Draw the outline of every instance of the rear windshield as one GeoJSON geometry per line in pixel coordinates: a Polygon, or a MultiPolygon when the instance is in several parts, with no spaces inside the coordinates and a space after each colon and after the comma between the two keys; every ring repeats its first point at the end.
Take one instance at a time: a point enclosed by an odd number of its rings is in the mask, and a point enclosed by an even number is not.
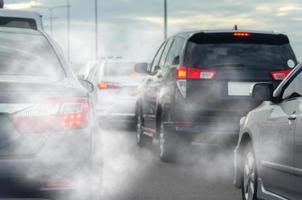
{"type": "Polygon", "coordinates": [[[297,64],[296,58],[286,36],[280,35],[282,36],[266,35],[264,37],[258,36],[256,38],[252,36],[249,38],[237,38],[232,35],[228,37],[219,37],[219,36],[207,38],[208,37],[197,37],[193,38],[188,42],[184,64],[187,66],[204,68],[215,67],[243,67],[248,68],[271,69],[284,69],[288,68],[289,63],[293,64],[297,64]]]}
{"type": "Polygon", "coordinates": [[[62,66],[59,61],[53,49],[50,45],[48,41],[44,36],[31,34],[12,33],[4,32],[0,32],[0,76],[28,76],[45,77],[53,79],[60,79],[64,76],[64,72],[62,66]]]}
{"type": "Polygon", "coordinates": [[[105,63],[105,76],[127,76],[135,74],[134,67],[135,63],[131,62],[109,62],[105,63]]]}
{"type": "Polygon", "coordinates": [[[19,28],[32,29],[37,30],[37,25],[35,20],[33,19],[18,18],[10,17],[0,17],[0,27],[6,27],[19,28]]]}

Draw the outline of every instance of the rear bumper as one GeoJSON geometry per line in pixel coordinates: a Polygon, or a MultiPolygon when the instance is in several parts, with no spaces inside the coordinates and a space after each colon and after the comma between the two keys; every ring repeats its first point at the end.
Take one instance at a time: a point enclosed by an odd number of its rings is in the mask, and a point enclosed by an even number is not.
{"type": "Polygon", "coordinates": [[[91,133],[90,129],[84,129],[79,131],[61,132],[50,134],[48,138],[42,146],[39,151],[32,155],[8,156],[0,156],[0,191],[6,192],[10,187],[21,188],[25,187],[30,190],[37,192],[45,191],[49,192],[54,191],[68,190],[76,188],[77,183],[76,182],[77,177],[85,177],[85,174],[91,170],[92,158],[92,152],[91,133]]]}
{"type": "Polygon", "coordinates": [[[236,125],[232,124],[219,124],[197,123],[188,124],[173,122],[169,122],[164,124],[164,129],[170,131],[175,134],[179,137],[184,138],[191,141],[194,144],[227,145],[227,144],[234,145],[235,145],[238,139],[239,128],[236,125]]]}
{"type": "Polygon", "coordinates": [[[133,99],[129,100],[116,100],[116,99],[112,101],[112,102],[104,104],[99,104],[97,107],[97,117],[98,115],[99,122],[104,123],[131,123],[135,122],[135,105],[136,101],[133,99]]]}

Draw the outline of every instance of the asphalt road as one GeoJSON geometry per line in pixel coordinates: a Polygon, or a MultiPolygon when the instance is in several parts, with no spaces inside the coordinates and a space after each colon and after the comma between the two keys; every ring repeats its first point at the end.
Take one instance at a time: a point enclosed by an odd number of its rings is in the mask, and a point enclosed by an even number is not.
{"type": "Polygon", "coordinates": [[[194,146],[185,152],[182,159],[175,163],[169,164],[163,163],[158,159],[156,145],[150,148],[140,148],[135,145],[135,133],[127,131],[107,130],[101,130],[103,151],[104,155],[103,195],[103,199],[110,200],[237,200],[241,199],[239,190],[235,189],[232,184],[233,164],[233,157],[231,151],[220,150],[214,147],[194,146]]]}

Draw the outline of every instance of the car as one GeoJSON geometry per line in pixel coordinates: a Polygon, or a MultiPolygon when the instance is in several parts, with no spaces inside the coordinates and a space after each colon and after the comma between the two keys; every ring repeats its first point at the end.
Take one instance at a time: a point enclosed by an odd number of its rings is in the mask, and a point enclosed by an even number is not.
{"type": "Polygon", "coordinates": [[[238,121],[249,111],[259,105],[250,95],[250,89],[256,82],[271,82],[276,87],[286,76],[298,62],[292,49],[287,36],[279,33],[242,30],[195,31],[176,34],[167,39],[160,47],[150,65],[142,63],[136,65],[137,72],[148,73],[136,104],[137,130],[136,139],[138,145],[144,146],[152,142],[159,144],[161,161],[169,161],[176,160],[183,148],[191,144],[200,145],[214,145],[222,147],[235,147],[238,136],[239,128],[238,121]]]}
{"type": "Polygon", "coordinates": [[[17,10],[5,9],[0,9],[0,27],[22,28],[28,29],[39,30],[44,30],[42,19],[42,15],[36,12],[30,11],[17,10]]]}
{"type": "Polygon", "coordinates": [[[131,128],[136,125],[135,120],[135,105],[137,96],[137,92],[139,87],[142,83],[145,76],[141,74],[134,71],[135,62],[124,59],[118,58],[113,58],[109,59],[105,59],[97,63],[90,71],[88,76],[88,80],[92,82],[97,89],[97,114],[100,124],[104,126],[110,126],[114,125],[114,127],[121,126],[128,126],[131,128]]]}
{"type": "Polygon", "coordinates": [[[240,133],[237,146],[234,152],[235,156],[235,170],[234,183],[236,187],[241,188],[242,194],[242,199],[247,200],[265,199],[267,200],[286,199],[297,200],[302,198],[302,194],[301,190],[302,182],[301,174],[302,168],[302,164],[301,160],[302,156],[301,145],[302,131],[302,71],[302,64],[299,64],[274,91],[273,86],[269,83],[259,83],[254,86],[253,91],[253,97],[258,101],[262,101],[263,103],[243,117],[240,124],[240,133]]]}
{"type": "Polygon", "coordinates": [[[97,180],[93,181],[101,172],[101,165],[96,164],[102,161],[96,157],[96,141],[97,125],[94,121],[95,116],[94,103],[91,97],[93,90],[93,85],[85,80],[78,80],[64,58],[59,52],[49,36],[42,31],[29,29],[20,29],[1,27],[0,32],[0,108],[0,122],[1,126],[0,143],[0,195],[14,195],[18,188],[27,190],[32,195],[36,194],[42,197],[56,198],[56,195],[66,191],[66,195],[72,191],[76,191],[82,180],[85,185],[87,194],[93,195],[98,193],[89,193],[89,188],[96,187],[97,180]]]}

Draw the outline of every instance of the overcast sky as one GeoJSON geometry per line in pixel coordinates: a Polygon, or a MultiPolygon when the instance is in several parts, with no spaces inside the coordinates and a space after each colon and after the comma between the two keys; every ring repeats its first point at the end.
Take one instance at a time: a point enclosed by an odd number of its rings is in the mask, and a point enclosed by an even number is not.
{"type": "MultiPolygon", "coordinates": [[[[195,29],[231,29],[236,23],[240,28],[260,30],[272,30],[288,34],[298,58],[302,58],[302,0],[243,0],[239,1],[225,0],[168,0],[169,31],[169,35],[182,30],[195,29]]],[[[163,0],[99,0],[100,38],[101,54],[108,56],[118,56],[120,55],[138,60],[149,60],[152,55],[163,39],[163,0]]],[[[72,42],[72,60],[85,60],[93,57],[94,37],[94,0],[70,0],[72,6],[71,10],[72,42]]],[[[55,12],[54,27],[55,31],[54,38],[61,44],[63,49],[66,50],[66,9],[57,9],[55,12]]],[[[7,8],[19,9],[22,8],[27,9],[34,4],[44,6],[54,6],[66,4],[66,0],[4,0],[7,8]]],[[[44,21],[46,31],[49,31],[49,16],[47,11],[42,9],[34,9],[43,14],[45,22],[44,21]]]]}

